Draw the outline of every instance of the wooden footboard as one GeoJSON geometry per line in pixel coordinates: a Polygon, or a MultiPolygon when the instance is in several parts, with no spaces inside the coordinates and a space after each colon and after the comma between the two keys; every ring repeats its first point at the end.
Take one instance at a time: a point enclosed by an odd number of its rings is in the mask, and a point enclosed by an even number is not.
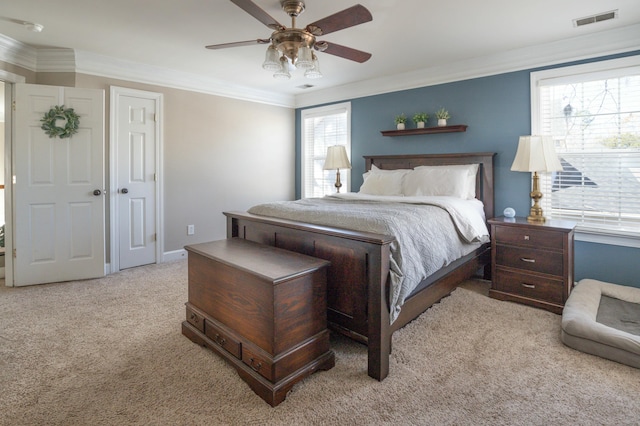
{"type": "Polygon", "coordinates": [[[225,212],[227,219],[227,238],[242,238],[331,261],[327,276],[328,321],[331,328],[368,345],[368,375],[382,381],[388,374],[391,343],[391,331],[389,321],[388,281],[389,273],[390,245],[395,239],[389,236],[314,225],[281,219],[258,216],[242,212],[225,212]]]}

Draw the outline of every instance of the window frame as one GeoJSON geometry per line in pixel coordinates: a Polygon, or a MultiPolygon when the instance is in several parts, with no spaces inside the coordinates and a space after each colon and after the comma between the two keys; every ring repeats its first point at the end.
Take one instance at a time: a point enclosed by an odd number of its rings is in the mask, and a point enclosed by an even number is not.
{"type": "MultiPolygon", "coordinates": [[[[308,108],[301,110],[300,123],[300,144],[301,148],[300,169],[300,194],[301,198],[306,198],[310,197],[306,193],[307,184],[306,173],[308,165],[307,157],[306,124],[306,119],[333,115],[341,113],[346,113],[346,141],[345,146],[350,163],[351,161],[351,102],[344,102],[333,104],[320,107],[308,108]]],[[[351,192],[351,169],[341,170],[340,175],[342,186],[342,192],[351,192]]],[[[331,174],[335,175],[335,171],[325,171],[324,174],[331,174]]]]}
{"type": "MultiPolygon", "coordinates": [[[[531,109],[531,134],[541,134],[541,104],[539,87],[544,83],[577,83],[602,78],[613,78],[635,72],[635,68],[640,68],[640,54],[628,57],[608,60],[531,72],[530,77],[531,109]]],[[[629,247],[640,248],[640,234],[626,233],[620,233],[610,230],[596,230],[592,228],[585,228],[578,225],[576,229],[576,240],[597,243],[629,247]]]]}

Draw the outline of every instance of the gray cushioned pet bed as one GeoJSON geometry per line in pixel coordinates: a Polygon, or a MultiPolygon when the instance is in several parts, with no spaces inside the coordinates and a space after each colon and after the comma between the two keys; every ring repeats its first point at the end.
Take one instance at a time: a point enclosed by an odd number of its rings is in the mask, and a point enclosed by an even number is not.
{"type": "Polygon", "coordinates": [[[640,288],[618,285],[590,279],[582,279],[571,292],[563,310],[561,339],[564,344],[578,350],[625,364],[633,367],[640,368],[640,288]]]}

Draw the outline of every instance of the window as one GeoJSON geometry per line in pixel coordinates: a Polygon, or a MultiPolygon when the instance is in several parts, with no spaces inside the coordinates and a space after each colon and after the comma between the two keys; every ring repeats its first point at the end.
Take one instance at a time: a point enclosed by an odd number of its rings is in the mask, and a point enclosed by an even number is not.
{"type": "MultiPolygon", "coordinates": [[[[314,108],[303,110],[301,114],[301,144],[302,148],[301,171],[301,198],[320,197],[335,192],[336,170],[323,170],[324,163],[328,147],[334,145],[344,145],[350,158],[350,103],[342,103],[324,107],[314,108]]],[[[350,191],[350,170],[340,170],[340,176],[342,184],[342,192],[350,191]]]]}
{"type": "Polygon", "coordinates": [[[531,73],[532,103],[532,134],[552,135],[564,171],[540,175],[540,182],[544,196],[541,201],[545,216],[555,219],[573,220],[578,223],[577,230],[586,233],[629,237],[640,240],[640,56],[531,73]]]}

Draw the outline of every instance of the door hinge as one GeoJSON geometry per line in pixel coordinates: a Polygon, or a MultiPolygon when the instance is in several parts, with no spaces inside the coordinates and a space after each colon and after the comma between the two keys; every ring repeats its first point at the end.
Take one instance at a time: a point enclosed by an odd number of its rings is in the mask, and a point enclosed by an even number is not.
{"type": "Polygon", "coordinates": [[[156,183],[158,179],[157,178],[157,173],[154,173],[154,180],[156,183]]]}
{"type": "Polygon", "coordinates": [[[13,258],[16,258],[17,256],[17,249],[14,248],[13,251],[13,258]]]}
{"type": "Polygon", "coordinates": [[[12,102],[12,110],[15,111],[16,109],[16,102],[14,99],[12,102]]]}
{"type": "Polygon", "coordinates": [[[158,117],[157,113],[154,113],[154,122],[158,122],[158,117]]]}
{"type": "Polygon", "coordinates": [[[157,233],[154,233],[152,237],[152,241],[155,241],[153,242],[157,241],[157,233]]]}

